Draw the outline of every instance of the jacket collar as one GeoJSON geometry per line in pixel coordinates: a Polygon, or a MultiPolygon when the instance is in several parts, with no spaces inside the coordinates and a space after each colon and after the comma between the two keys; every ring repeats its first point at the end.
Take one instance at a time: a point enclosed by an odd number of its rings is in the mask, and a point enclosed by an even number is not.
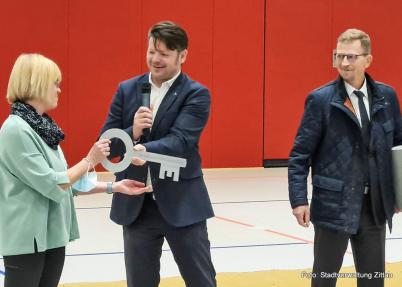
{"type": "Polygon", "coordinates": [[[371,98],[372,102],[371,115],[373,116],[377,112],[385,107],[385,99],[383,95],[380,92],[377,85],[373,79],[367,74],[366,75],[366,79],[368,79],[368,88],[369,98],[371,94],[371,98]]]}
{"type": "Polygon", "coordinates": [[[182,82],[185,76],[182,72],[180,74],[173,83],[170,87],[167,93],[163,99],[159,107],[158,111],[154,120],[153,126],[151,130],[151,139],[153,135],[164,116],[170,107],[177,99],[183,86],[182,82]]]}
{"type": "MultiPolygon", "coordinates": [[[[370,103],[373,106],[369,109],[371,110],[371,115],[373,115],[379,110],[384,108],[385,103],[384,98],[380,93],[375,82],[367,72],[365,75],[366,79],[367,87],[370,103]]],[[[340,76],[335,80],[335,93],[334,97],[332,101],[337,104],[345,106],[345,104],[349,98],[345,88],[344,81],[340,76]]]]}
{"type": "MultiPolygon", "coordinates": [[[[358,120],[354,112],[344,84],[344,80],[340,76],[335,80],[334,85],[335,85],[334,96],[331,102],[331,105],[343,111],[349,117],[354,121],[356,125],[360,127],[358,120]]],[[[367,84],[367,88],[370,104],[371,105],[370,112],[370,119],[373,119],[373,117],[379,110],[383,109],[385,104],[384,101],[384,97],[380,95],[379,91],[376,84],[369,74],[365,74],[367,84]]]]}

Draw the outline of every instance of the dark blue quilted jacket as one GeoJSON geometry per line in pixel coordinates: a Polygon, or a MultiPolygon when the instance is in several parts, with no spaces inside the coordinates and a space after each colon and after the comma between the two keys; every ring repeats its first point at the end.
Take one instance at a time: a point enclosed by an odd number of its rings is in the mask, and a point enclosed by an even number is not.
{"type": "MultiPolygon", "coordinates": [[[[304,114],[290,155],[288,171],[289,189],[289,195],[292,208],[308,204],[307,195],[307,178],[311,166],[313,191],[311,205],[311,220],[316,225],[355,234],[358,229],[365,183],[364,175],[362,171],[367,163],[362,155],[363,147],[362,137],[358,120],[354,114],[344,103],[348,97],[342,78],[338,79],[310,93],[306,101],[304,114]]],[[[390,86],[374,81],[366,74],[368,89],[372,94],[371,123],[371,132],[369,148],[369,165],[371,169],[371,178],[373,173],[377,175],[378,182],[386,218],[391,229],[395,202],[395,197],[393,187],[391,150],[393,146],[402,144],[402,127],[399,103],[395,92],[390,86]]]]}

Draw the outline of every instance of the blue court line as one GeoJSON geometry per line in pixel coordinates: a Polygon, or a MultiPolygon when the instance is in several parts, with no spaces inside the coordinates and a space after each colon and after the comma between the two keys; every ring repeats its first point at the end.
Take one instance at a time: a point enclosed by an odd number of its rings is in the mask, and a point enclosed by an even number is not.
{"type": "MultiPolygon", "coordinates": [[[[283,246],[298,245],[309,245],[306,243],[290,242],[292,243],[287,243],[267,244],[247,245],[224,246],[221,246],[211,247],[212,250],[217,249],[221,249],[240,248],[244,248],[265,247],[283,246]]],[[[124,250],[120,252],[96,253],[71,254],[66,255],[66,257],[88,256],[109,255],[115,255],[124,254],[124,250]]],[[[385,240],[402,240],[402,237],[398,237],[396,238],[388,238],[385,240]]],[[[165,252],[169,252],[172,250],[168,249],[164,249],[161,251],[165,252]]],[[[4,271],[0,270],[0,275],[5,275],[4,271]]],[[[1,256],[0,259],[4,259],[1,256]]]]}
{"type": "MultiPolygon", "coordinates": [[[[211,247],[211,250],[218,249],[242,248],[266,247],[280,246],[301,245],[308,245],[305,243],[291,242],[289,243],[269,244],[248,245],[244,245],[226,246],[221,246],[211,247]]],[[[119,251],[117,252],[96,253],[92,253],[72,254],[66,255],[66,257],[87,256],[108,255],[113,255],[124,254],[124,251],[119,251]]],[[[171,252],[171,249],[162,249],[162,252],[171,252]]]]}
{"type": "MultiPolygon", "coordinates": [[[[269,244],[249,245],[228,246],[223,246],[211,247],[211,249],[223,249],[236,248],[265,247],[277,246],[302,245],[306,245],[306,243],[283,243],[279,244],[269,244]]],[[[67,257],[90,256],[107,255],[115,255],[124,254],[123,250],[120,252],[99,253],[91,253],[75,254],[71,254],[65,256],[67,257]]],[[[165,252],[169,252],[172,250],[168,249],[164,249],[161,251],[165,252]]],[[[0,275],[5,275],[4,271],[0,270],[0,275]]]]}
{"type": "Polygon", "coordinates": [[[211,247],[211,249],[224,249],[237,248],[241,248],[258,247],[266,247],[281,246],[300,245],[307,245],[307,243],[293,242],[289,242],[291,243],[283,243],[265,244],[247,245],[223,246],[211,247]]]}
{"type": "MultiPolygon", "coordinates": [[[[288,243],[284,243],[268,244],[244,245],[225,246],[221,246],[211,247],[211,250],[218,249],[242,248],[266,247],[282,246],[299,245],[307,245],[306,243],[292,242],[288,243]]],[[[116,252],[112,252],[94,253],[70,254],[66,254],[66,257],[88,256],[107,255],[113,255],[124,254],[124,251],[118,251],[116,252]]],[[[172,250],[170,249],[162,249],[163,252],[169,252],[172,250]]],[[[2,259],[1,256],[0,259],[2,259]]]]}
{"type": "Polygon", "coordinates": [[[396,237],[392,238],[386,238],[386,240],[401,240],[402,238],[402,237],[396,237]]]}
{"type": "Polygon", "coordinates": [[[263,203],[280,202],[289,202],[289,200],[287,199],[283,200],[279,199],[277,200],[260,200],[242,201],[235,201],[219,202],[215,202],[211,203],[214,205],[225,204],[236,204],[253,203],[263,203]]]}
{"type": "MultiPolygon", "coordinates": [[[[297,245],[308,245],[307,243],[299,242],[292,242],[288,243],[282,243],[266,244],[244,245],[225,246],[221,246],[211,247],[211,250],[218,249],[242,248],[264,247],[284,246],[297,245]]],[[[86,256],[105,255],[109,255],[124,254],[124,250],[119,252],[115,252],[93,253],[71,254],[66,254],[67,257],[86,256]]],[[[386,238],[386,240],[402,240],[402,237],[396,237],[394,238],[386,238]]],[[[169,252],[172,250],[170,249],[162,249],[163,252],[169,252]]],[[[0,270],[0,274],[3,273],[4,275],[4,271],[0,270]]],[[[4,259],[0,256],[0,260],[4,259]]]]}
{"type": "MultiPolygon", "coordinates": [[[[280,199],[276,200],[265,200],[239,201],[218,202],[213,202],[212,205],[229,204],[238,204],[257,203],[262,203],[281,202],[289,202],[289,200],[287,199],[280,199]]],[[[112,207],[108,206],[102,206],[98,207],[76,207],[76,210],[83,210],[102,209],[109,209],[112,207]]]]}

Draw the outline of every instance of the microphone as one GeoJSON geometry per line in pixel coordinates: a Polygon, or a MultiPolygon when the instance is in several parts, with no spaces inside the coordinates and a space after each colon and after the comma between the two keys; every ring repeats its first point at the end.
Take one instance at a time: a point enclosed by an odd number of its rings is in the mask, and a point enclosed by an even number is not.
{"type": "MultiPolygon", "coordinates": [[[[141,92],[142,106],[149,108],[150,108],[150,102],[151,84],[149,83],[142,83],[141,88],[141,92]]],[[[147,129],[143,129],[143,135],[146,141],[148,141],[149,140],[150,130],[149,128],[145,128],[147,129]]]]}
{"type": "Polygon", "coordinates": [[[149,108],[150,108],[150,102],[151,84],[149,83],[143,83],[141,86],[142,102],[142,106],[149,108]]]}

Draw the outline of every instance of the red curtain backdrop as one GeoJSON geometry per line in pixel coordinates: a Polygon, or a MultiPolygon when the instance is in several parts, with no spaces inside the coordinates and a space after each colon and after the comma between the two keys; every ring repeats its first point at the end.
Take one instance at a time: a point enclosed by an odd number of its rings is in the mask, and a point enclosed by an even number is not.
{"type": "Polygon", "coordinates": [[[402,5],[399,0],[327,0],[286,1],[282,0],[173,0],[169,1],[153,0],[83,1],[77,0],[41,1],[16,0],[1,2],[0,7],[0,122],[4,121],[10,110],[5,98],[9,74],[16,57],[22,53],[41,53],[58,63],[63,74],[59,107],[50,113],[68,135],[62,146],[70,166],[84,156],[98,136],[114,93],[119,82],[146,71],[145,56],[148,27],[161,20],[174,20],[188,31],[190,42],[188,59],[183,68],[186,73],[209,88],[212,96],[212,109],[209,122],[201,140],[201,150],[204,167],[239,167],[262,166],[264,159],[287,159],[302,112],[305,98],[308,92],[336,77],[336,72],[331,67],[331,54],[337,35],[348,27],[355,27],[367,31],[372,38],[373,44],[374,63],[369,72],[377,79],[393,86],[402,93],[402,84],[399,74],[402,64],[398,56],[401,49],[402,22],[398,20],[402,5]]]}

